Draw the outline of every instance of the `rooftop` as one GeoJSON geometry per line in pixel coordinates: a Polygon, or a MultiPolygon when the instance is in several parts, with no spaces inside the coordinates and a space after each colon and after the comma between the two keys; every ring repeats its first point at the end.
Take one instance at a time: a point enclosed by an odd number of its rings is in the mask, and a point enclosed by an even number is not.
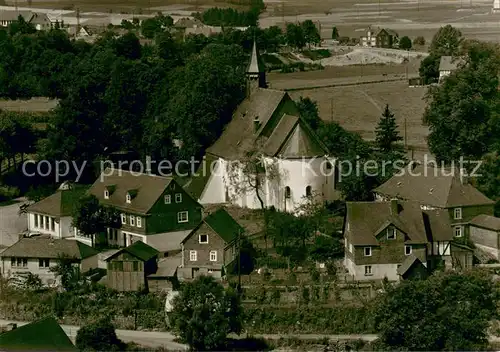
{"type": "Polygon", "coordinates": [[[83,243],[76,240],[64,239],[56,239],[40,237],[33,237],[31,238],[22,238],[11,246],[4,250],[1,254],[2,257],[42,258],[53,259],[57,259],[62,255],[81,260],[98,254],[98,251],[91,247],[83,243]]]}

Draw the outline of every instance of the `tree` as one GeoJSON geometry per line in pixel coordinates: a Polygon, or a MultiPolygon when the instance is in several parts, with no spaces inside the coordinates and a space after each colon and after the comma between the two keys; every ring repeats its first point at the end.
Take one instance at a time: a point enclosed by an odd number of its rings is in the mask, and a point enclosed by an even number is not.
{"type": "Polygon", "coordinates": [[[67,291],[74,289],[78,285],[80,278],[80,274],[79,267],[73,264],[78,263],[78,260],[74,257],[63,254],[58,257],[57,262],[55,266],[49,268],[50,271],[54,273],[58,277],[60,277],[62,287],[67,291]]]}
{"type": "Polygon", "coordinates": [[[497,176],[500,175],[500,156],[498,152],[491,152],[483,156],[481,166],[477,173],[479,173],[475,179],[476,186],[479,190],[489,198],[496,201],[495,208],[495,216],[500,217],[500,178],[497,176]]]}
{"type": "Polygon", "coordinates": [[[439,72],[440,56],[433,54],[428,55],[421,63],[419,69],[419,75],[422,79],[424,84],[429,84],[437,82],[439,76],[439,72]]]}
{"type": "Polygon", "coordinates": [[[295,48],[299,50],[300,50],[307,44],[305,34],[303,29],[302,26],[291,23],[288,23],[286,29],[286,41],[288,46],[295,48]]]}
{"type": "Polygon", "coordinates": [[[321,41],[321,37],[319,31],[317,27],[312,21],[313,20],[305,20],[305,21],[301,23],[302,30],[304,35],[305,42],[309,45],[309,47],[313,44],[318,45],[321,41]]]}
{"type": "Polygon", "coordinates": [[[500,55],[496,45],[487,43],[476,43],[469,48],[465,65],[461,67],[453,74],[445,79],[441,85],[431,90],[427,98],[429,103],[424,114],[424,123],[428,124],[431,131],[428,140],[430,150],[438,160],[446,162],[453,160],[458,160],[462,157],[469,160],[477,159],[493,147],[497,150],[498,142],[498,122],[500,107],[500,93],[498,89],[499,82],[497,72],[500,61],[500,55]]]}
{"type": "Polygon", "coordinates": [[[414,39],[413,44],[414,45],[418,45],[422,46],[425,45],[426,42],[424,37],[422,36],[418,36],[414,39]]]}
{"type": "Polygon", "coordinates": [[[117,336],[114,327],[109,318],[104,318],[92,323],[84,326],[79,329],[77,333],[75,344],[78,349],[82,351],[121,351],[125,350],[126,346],[117,336]]]}
{"type": "Polygon", "coordinates": [[[95,235],[105,232],[106,228],[112,224],[116,226],[118,215],[114,210],[105,208],[99,204],[99,200],[93,195],[88,195],[79,200],[77,207],[76,207],[72,225],[79,230],[82,234],[91,238],[93,247],[95,240],[95,235]]]}
{"type": "Polygon", "coordinates": [[[325,263],[334,259],[337,259],[342,257],[344,253],[344,248],[338,239],[332,237],[327,235],[318,235],[315,239],[312,247],[310,248],[309,255],[311,259],[318,262],[325,263]]]}
{"type": "Polygon", "coordinates": [[[156,34],[162,31],[162,23],[156,18],[147,18],[142,21],[140,26],[141,28],[141,33],[145,38],[152,39],[154,38],[156,34]]]}
{"type": "Polygon", "coordinates": [[[429,351],[452,350],[484,350],[488,344],[488,333],[489,321],[494,315],[496,311],[496,292],[493,286],[492,278],[484,272],[478,271],[469,271],[462,274],[451,272],[438,272],[426,280],[414,280],[404,281],[396,286],[389,286],[378,301],[375,313],[375,324],[381,340],[391,350],[425,350],[429,351]]]}
{"type": "Polygon", "coordinates": [[[300,115],[308,124],[312,129],[316,131],[319,127],[321,125],[322,121],[319,116],[318,105],[317,107],[317,102],[313,101],[308,97],[304,98],[300,97],[298,102],[296,104],[299,111],[300,115]]]}
{"type": "Polygon", "coordinates": [[[387,103],[380,120],[375,130],[376,139],[376,143],[378,147],[383,152],[389,152],[394,150],[394,143],[398,142],[403,140],[399,133],[397,124],[394,115],[389,108],[387,103]]]}
{"type": "Polygon", "coordinates": [[[434,36],[430,45],[429,51],[431,55],[432,54],[439,56],[457,56],[460,54],[461,46],[463,39],[461,31],[455,28],[450,25],[445,26],[440,28],[434,36]]]}
{"type": "Polygon", "coordinates": [[[333,26],[332,31],[332,39],[337,41],[340,36],[338,30],[336,26],[333,26]]]}
{"type": "Polygon", "coordinates": [[[242,314],[240,298],[236,291],[230,287],[226,289],[211,276],[200,276],[192,282],[185,283],[181,288],[178,296],[174,298],[171,319],[172,326],[175,333],[183,342],[188,344],[192,349],[200,351],[211,350],[223,347],[226,338],[229,333],[240,333],[242,328],[242,314]]]}
{"type": "Polygon", "coordinates": [[[407,36],[403,36],[399,41],[399,48],[405,50],[409,50],[412,48],[412,44],[411,39],[407,36]]]}

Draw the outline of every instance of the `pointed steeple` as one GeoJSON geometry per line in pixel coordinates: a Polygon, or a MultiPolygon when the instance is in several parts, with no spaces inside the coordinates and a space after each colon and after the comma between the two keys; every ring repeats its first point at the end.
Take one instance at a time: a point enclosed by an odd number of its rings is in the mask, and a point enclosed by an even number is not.
{"type": "Polygon", "coordinates": [[[254,39],[250,61],[246,73],[250,91],[256,88],[266,88],[265,68],[259,56],[256,41],[254,35],[254,39]]]}

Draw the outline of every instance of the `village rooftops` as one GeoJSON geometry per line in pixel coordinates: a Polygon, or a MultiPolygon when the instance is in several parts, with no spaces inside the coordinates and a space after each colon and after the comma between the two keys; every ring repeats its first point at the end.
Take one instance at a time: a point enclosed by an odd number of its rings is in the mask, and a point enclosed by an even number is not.
{"type": "Polygon", "coordinates": [[[0,350],[5,351],[74,351],[78,351],[65,332],[53,317],[49,317],[18,327],[16,329],[0,334],[0,350]]]}
{"type": "Polygon", "coordinates": [[[75,240],[61,239],[56,239],[41,237],[33,237],[31,238],[22,238],[11,246],[4,250],[1,254],[2,257],[36,258],[56,259],[63,255],[79,260],[87,258],[98,254],[98,252],[93,248],[81,242],[75,240]]]}
{"type": "Polygon", "coordinates": [[[477,205],[490,205],[495,203],[471,185],[460,178],[460,173],[457,168],[454,172],[452,169],[435,168],[430,165],[417,165],[411,173],[406,170],[403,175],[395,175],[386,182],[374,190],[375,193],[390,198],[395,197],[404,200],[416,201],[424,205],[441,208],[446,208],[477,205]]]}
{"type": "Polygon", "coordinates": [[[441,56],[440,60],[439,71],[453,71],[457,69],[460,65],[464,63],[464,59],[463,58],[448,56],[441,56]]]}
{"type": "Polygon", "coordinates": [[[496,231],[500,231],[500,218],[488,215],[478,215],[470,221],[470,224],[479,227],[496,231]]]}
{"type": "Polygon", "coordinates": [[[26,11],[6,10],[2,10],[4,11],[0,11],[0,22],[3,21],[17,21],[19,16],[22,16],[23,18],[26,22],[30,22],[33,17],[34,17],[34,13],[30,11],[26,11]]]}
{"type": "Polygon", "coordinates": [[[58,190],[53,194],[29,206],[26,210],[27,212],[48,215],[56,217],[65,217],[73,215],[79,200],[85,193],[88,187],[76,186],[75,187],[67,190],[58,190]]]}
{"type": "Polygon", "coordinates": [[[163,193],[172,182],[175,182],[172,177],[165,177],[141,173],[133,173],[129,171],[107,168],[91,187],[89,192],[98,198],[100,202],[104,205],[115,207],[121,210],[142,214],[147,214],[163,193]],[[105,191],[107,191],[107,197],[105,197],[105,191]],[[131,200],[128,203],[127,199],[131,200]]]}
{"type": "Polygon", "coordinates": [[[349,227],[346,231],[349,235],[350,243],[357,246],[365,245],[370,246],[375,246],[379,244],[377,236],[389,226],[393,225],[406,235],[408,243],[417,244],[425,244],[431,241],[442,240],[450,240],[452,235],[451,229],[447,215],[443,210],[422,211],[419,203],[415,202],[393,200],[386,202],[347,202],[347,213],[346,217],[349,227]]]}
{"type": "Polygon", "coordinates": [[[298,117],[299,113],[294,103],[286,92],[272,89],[258,88],[247,97],[239,106],[234,113],[232,119],[225,129],[221,136],[211,147],[207,149],[207,153],[229,160],[238,160],[245,157],[250,153],[262,153],[268,156],[286,158],[316,157],[328,155],[328,150],[304,121],[298,117]]]}
{"type": "Polygon", "coordinates": [[[117,251],[110,256],[106,258],[106,262],[114,258],[118,255],[122,253],[128,253],[144,262],[148,261],[159,254],[159,251],[141,241],[136,241],[131,245],[127,247],[117,251]]]}

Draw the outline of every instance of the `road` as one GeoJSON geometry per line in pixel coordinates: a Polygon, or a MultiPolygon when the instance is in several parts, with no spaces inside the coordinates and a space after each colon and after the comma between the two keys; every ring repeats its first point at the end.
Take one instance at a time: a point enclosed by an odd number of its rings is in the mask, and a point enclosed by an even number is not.
{"type": "MultiPolygon", "coordinates": [[[[166,332],[153,332],[129,330],[120,330],[116,330],[118,338],[125,342],[133,342],[140,345],[153,348],[162,347],[172,350],[181,351],[188,350],[188,346],[174,341],[175,337],[173,334],[166,332]]],[[[362,340],[368,342],[372,342],[379,337],[375,334],[344,334],[340,335],[318,334],[257,334],[252,337],[259,338],[263,338],[267,340],[277,340],[283,338],[294,338],[304,340],[318,340],[326,338],[332,341],[362,340]]],[[[69,325],[60,325],[74,343],[76,335],[80,327],[69,325]]],[[[0,325],[5,325],[11,323],[16,323],[19,327],[28,323],[28,322],[0,320],[0,325]]],[[[500,343],[500,337],[494,336],[489,336],[490,343],[500,343]]],[[[229,335],[233,338],[245,338],[244,334],[239,336],[229,335]]]]}

